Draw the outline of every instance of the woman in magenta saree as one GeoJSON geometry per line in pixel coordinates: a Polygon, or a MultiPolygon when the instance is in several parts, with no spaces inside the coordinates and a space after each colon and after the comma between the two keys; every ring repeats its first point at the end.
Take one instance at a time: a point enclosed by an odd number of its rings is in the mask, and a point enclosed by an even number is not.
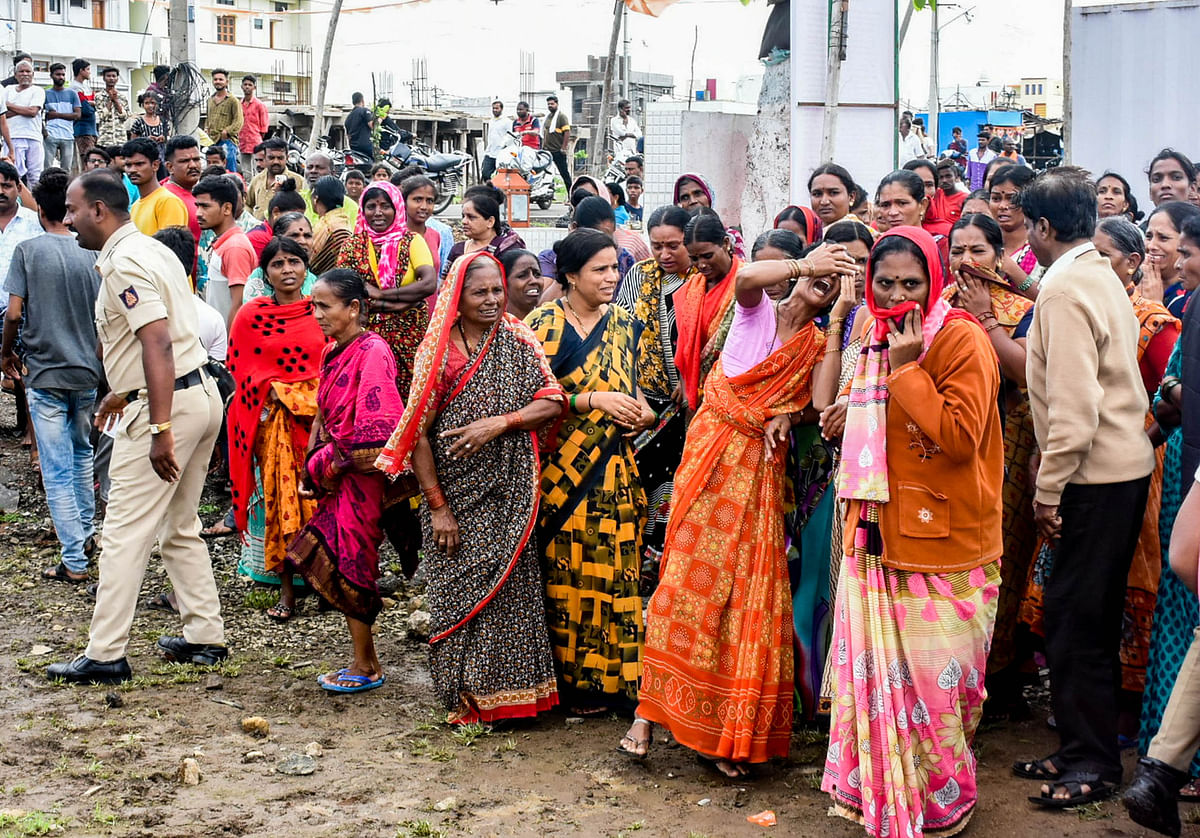
{"type": "MultiPolygon", "coordinates": [[[[396,387],[394,354],[384,339],[360,325],[367,295],[362,279],[352,271],[339,268],[320,277],[312,293],[313,312],[325,335],[333,339],[322,360],[317,398],[318,410],[306,463],[305,490],[318,498],[318,509],[288,548],[287,560],[326,603],[345,614],[354,646],[354,660],[349,667],[319,677],[321,688],[336,692],[357,692],[382,685],[384,678],[371,635],[371,627],[383,605],[378,589],[378,550],[385,533],[385,508],[391,500],[384,475],[375,468],[375,461],[404,410],[396,387]]],[[[406,503],[395,503],[395,511],[409,514],[406,503]]]]}

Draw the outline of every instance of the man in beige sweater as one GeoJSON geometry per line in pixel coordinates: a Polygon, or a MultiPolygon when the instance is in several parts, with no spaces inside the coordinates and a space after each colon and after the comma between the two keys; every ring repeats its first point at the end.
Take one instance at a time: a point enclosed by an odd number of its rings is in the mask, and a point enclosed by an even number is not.
{"type": "Polygon", "coordinates": [[[1122,776],[1117,740],[1116,689],[1119,683],[1119,647],[1126,580],[1144,513],[1154,453],[1143,426],[1148,404],[1137,361],[1138,324],[1120,281],[1091,243],[1097,211],[1096,192],[1086,171],[1062,166],[1038,176],[1020,195],[1031,247],[1046,271],[1042,279],[1027,344],[1027,380],[1041,462],[1036,481],[1035,517],[1040,533],[1055,544],[1054,562],[1044,592],[1046,654],[1052,675],[1052,704],[1062,747],[1046,759],[1014,764],[1016,774],[1047,781],[1035,802],[1057,809],[1112,795],[1122,776]]]}

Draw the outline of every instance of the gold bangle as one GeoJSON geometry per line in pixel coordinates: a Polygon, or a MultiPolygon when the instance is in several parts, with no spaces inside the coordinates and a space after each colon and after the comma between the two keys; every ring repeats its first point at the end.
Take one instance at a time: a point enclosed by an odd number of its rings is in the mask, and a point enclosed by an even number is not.
{"type": "Polygon", "coordinates": [[[799,260],[793,259],[789,259],[784,261],[788,268],[790,279],[798,279],[801,275],[801,264],[799,260]]]}
{"type": "Polygon", "coordinates": [[[806,272],[802,275],[806,278],[812,278],[815,274],[815,267],[809,258],[805,258],[802,262],[802,266],[806,272]]]}

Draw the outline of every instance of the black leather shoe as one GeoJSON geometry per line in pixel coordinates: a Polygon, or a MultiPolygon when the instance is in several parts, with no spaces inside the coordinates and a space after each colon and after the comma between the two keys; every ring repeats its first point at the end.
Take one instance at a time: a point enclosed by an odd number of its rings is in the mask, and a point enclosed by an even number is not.
{"type": "Polygon", "coordinates": [[[59,680],[77,684],[99,684],[112,685],[119,684],[131,678],[131,669],[125,657],[106,662],[95,661],[82,655],[71,661],[52,664],[47,669],[47,679],[52,680],[59,680]]]}
{"type": "Polygon", "coordinates": [[[1138,760],[1138,766],[1134,779],[1122,797],[1122,802],[1134,822],[1157,832],[1177,838],[1181,832],[1181,825],[1176,797],[1179,790],[1188,780],[1188,774],[1156,759],[1143,757],[1138,760]]]}
{"type": "Polygon", "coordinates": [[[211,644],[191,644],[181,637],[164,636],[159,638],[157,645],[158,649],[168,661],[173,662],[190,663],[202,666],[210,666],[217,665],[228,657],[228,650],[226,646],[211,644]]]}

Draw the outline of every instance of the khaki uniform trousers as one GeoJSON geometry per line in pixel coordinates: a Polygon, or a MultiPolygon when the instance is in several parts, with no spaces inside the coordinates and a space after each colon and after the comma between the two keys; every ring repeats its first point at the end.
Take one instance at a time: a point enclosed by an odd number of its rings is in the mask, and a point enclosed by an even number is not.
{"type": "Polygon", "coordinates": [[[144,395],[125,407],[126,416],[114,442],[110,469],[111,487],[103,531],[99,582],[86,657],[103,663],[124,657],[145,571],[155,540],[159,541],[163,563],[175,591],[183,624],[183,635],[188,642],[200,644],[225,644],[220,604],[207,546],[199,534],[201,527],[198,511],[211,454],[224,416],[215,381],[204,372],[201,383],[174,392],[171,425],[180,477],[175,483],[166,483],[154,472],[150,460],[149,404],[144,395]]]}
{"type": "Polygon", "coordinates": [[[1200,745],[1200,629],[1197,629],[1176,680],[1163,716],[1159,730],[1150,743],[1147,755],[1186,773],[1200,745]]]}

